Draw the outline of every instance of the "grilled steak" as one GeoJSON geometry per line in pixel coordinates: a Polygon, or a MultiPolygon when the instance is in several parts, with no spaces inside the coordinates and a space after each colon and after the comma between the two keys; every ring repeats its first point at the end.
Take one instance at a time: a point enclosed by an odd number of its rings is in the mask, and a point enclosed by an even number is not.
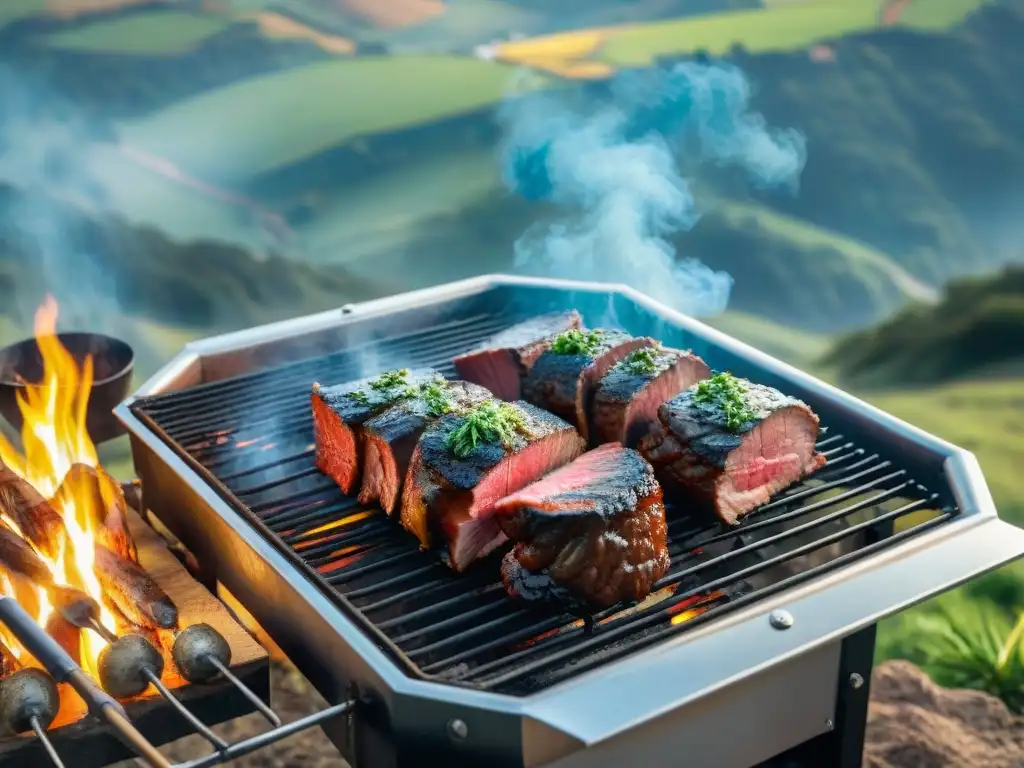
{"type": "Polygon", "coordinates": [[[584,438],[588,438],[588,418],[593,388],[609,369],[634,350],[655,345],[655,340],[646,337],[635,338],[619,331],[587,331],[571,330],[557,336],[550,348],[541,354],[525,378],[523,384],[524,399],[559,416],[576,425],[584,438]]]}
{"type": "Polygon", "coordinates": [[[464,411],[493,397],[489,391],[478,385],[462,381],[448,382],[442,378],[431,386],[422,388],[416,396],[405,399],[364,423],[362,428],[363,450],[363,474],[362,487],[358,498],[360,503],[367,504],[379,500],[381,508],[390,516],[396,509],[411,457],[418,441],[425,429],[446,413],[464,411]]]}
{"type": "Polygon", "coordinates": [[[505,403],[491,400],[467,413],[446,415],[424,433],[413,453],[402,496],[401,524],[418,538],[424,548],[440,543],[447,546],[449,564],[458,572],[504,543],[506,539],[491,512],[495,502],[578,456],[585,448],[584,442],[570,424],[525,402],[505,403]]]}
{"type": "Polygon", "coordinates": [[[678,489],[692,499],[709,504],[724,522],[731,525],[780,491],[823,466],[827,460],[815,450],[820,421],[807,405],[769,387],[734,378],[728,374],[718,374],[689,389],[661,406],[659,413],[660,424],[641,442],[640,450],[655,468],[658,477],[667,490],[678,489]]]}
{"type": "Polygon", "coordinates": [[[360,435],[363,423],[400,400],[412,395],[420,384],[433,381],[440,375],[432,369],[418,369],[413,371],[390,371],[378,376],[327,387],[314,383],[311,395],[316,452],[315,459],[317,467],[336,482],[345,494],[350,494],[355,490],[360,468],[360,435]]]}
{"type": "Polygon", "coordinates": [[[658,422],[658,409],[664,403],[703,379],[710,377],[711,371],[702,359],[690,352],[664,348],[646,347],[633,351],[607,372],[598,384],[590,411],[591,433],[597,443],[618,442],[633,448],[658,422]]]}
{"type": "Polygon", "coordinates": [[[502,580],[509,595],[529,601],[550,599],[605,608],[622,601],[642,601],[669,567],[666,519],[661,489],[650,466],[637,451],[612,443],[591,451],[494,505],[503,532],[517,544],[502,561],[502,580]]]}
{"type": "Polygon", "coordinates": [[[580,315],[574,310],[569,312],[553,313],[536,317],[511,327],[493,336],[471,352],[456,357],[453,361],[459,378],[481,385],[489,390],[497,397],[510,402],[521,398],[521,380],[532,367],[537,358],[549,347],[554,337],[565,330],[579,328],[581,323],[580,315]]]}

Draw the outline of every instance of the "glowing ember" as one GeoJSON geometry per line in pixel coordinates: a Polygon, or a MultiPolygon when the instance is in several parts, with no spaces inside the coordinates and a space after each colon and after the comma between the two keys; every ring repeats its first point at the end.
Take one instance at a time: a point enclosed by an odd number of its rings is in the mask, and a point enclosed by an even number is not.
{"type": "MultiPolygon", "coordinates": [[[[97,468],[98,454],[86,428],[86,410],[93,382],[93,360],[88,356],[80,367],[56,337],[57,303],[49,295],[36,314],[35,335],[43,363],[42,381],[27,384],[18,394],[18,402],[23,418],[22,436],[23,454],[0,435],[0,461],[47,499],[53,498],[69,470],[75,463],[97,468]]],[[[52,506],[62,516],[65,534],[56,535],[43,546],[33,540],[34,548],[50,569],[55,583],[81,589],[94,598],[101,607],[103,624],[115,626],[113,616],[103,603],[103,592],[93,569],[96,510],[92,508],[96,502],[90,489],[72,483],[52,506]]],[[[30,611],[34,602],[38,623],[44,627],[54,609],[44,589],[19,583],[25,580],[11,574],[0,574],[0,584],[6,594],[14,596],[30,611]]],[[[94,671],[97,656],[105,644],[94,632],[81,632],[81,661],[88,671],[94,671]]],[[[0,504],[0,516],[11,529],[26,538],[16,520],[0,504]]],[[[12,653],[18,654],[17,643],[9,642],[12,653]]]]}
{"type": "MultiPolygon", "coordinates": [[[[372,512],[368,511],[362,511],[323,525],[306,532],[305,536],[310,537],[315,536],[343,527],[347,526],[371,516],[372,512]]],[[[312,541],[308,539],[294,548],[299,549],[312,546],[318,542],[324,541],[328,537],[323,537],[312,541]]]]}
{"type": "Polygon", "coordinates": [[[721,590],[709,594],[696,596],[683,601],[670,609],[672,614],[671,625],[677,625],[689,621],[701,615],[714,607],[717,601],[726,595],[721,590]]]}

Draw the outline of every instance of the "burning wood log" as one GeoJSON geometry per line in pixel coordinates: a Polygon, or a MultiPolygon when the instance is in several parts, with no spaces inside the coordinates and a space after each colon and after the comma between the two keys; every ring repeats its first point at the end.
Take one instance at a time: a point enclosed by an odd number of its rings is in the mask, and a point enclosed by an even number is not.
{"type": "Polygon", "coordinates": [[[74,464],[67,473],[54,497],[55,502],[65,510],[69,509],[71,500],[85,503],[97,541],[112,552],[133,563],[138,564],[138,552],[127,523],[127,502],[121,485],[101,468],[94,468],[84,464],[74,464]]]}
{"type": "Polygon", "coordinates": [[[53,577],[47,565],[25,540],[0,520],[0,564],[13,572],[26,577],[35,583],[47,587],[53,583],[53,577]]]}
{"type": "Polygon", "coordinates": [[[106,594],[129,620],[143,627],[170,629],[177,627],[178,617],[177,608],[157,583],[137,564],[120,556],[98,542],[95,546],[94,571],[106,594]]]}
{"type": "Polygon", "coordinates": [[[48,557],[56,557],[62,541],[67,535],[63,519],[50,502],[45,499],[33,486],[4,464],[0,463],[0,511],[14,521],[28,541],[40,552],[48,557]]]}
{"type": "Polygon", "coordinates": [[[0,678],[6,677],[21,669],[21,663],[11,650],[0,640],[0,678]]]}

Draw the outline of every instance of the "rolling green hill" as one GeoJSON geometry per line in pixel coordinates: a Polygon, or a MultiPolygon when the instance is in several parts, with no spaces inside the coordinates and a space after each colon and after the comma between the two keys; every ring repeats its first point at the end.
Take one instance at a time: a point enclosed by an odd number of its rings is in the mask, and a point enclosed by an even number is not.
{"type": "Polygon", "coordinates": [[[1024,363],[1024,267],[1008,267],[996,275],[958,280],[947,285],[941,302],[931,306],[911,305],[883,325],[844,337],[825,359],[845,380],[864,385],[880,382],[888,384],[913,385],[977,375],[979,371],[996,367],[1006,370],[1016,363],[1024,363]]]}
{"type": "Polygon", "coordinates": [[[58,49],[105,54],[138,54],[167,55],[185,52],[193,49],[203,40],[228,28],[229,22],[212,15],[174,11],[161,11],[109,19],[45,36],[42,41],[47,45],[58,49]]]}
{"type": "Polygon", "coordinates": [[[369,57],[321,62],[246,80],[185,100],[147,117],[121,126],[122,137],[133,145],[163,154],[188,169],[202,169],[208,177],[237,182],[310,157],[354,138],[380,131],[390,131],[455,114],[474,110],[496,102],[508,86],[512,72],[508,67],[467,57],[439,56],[369,57]],[[324,94],[311,99],[309,94],[324,94]]]}

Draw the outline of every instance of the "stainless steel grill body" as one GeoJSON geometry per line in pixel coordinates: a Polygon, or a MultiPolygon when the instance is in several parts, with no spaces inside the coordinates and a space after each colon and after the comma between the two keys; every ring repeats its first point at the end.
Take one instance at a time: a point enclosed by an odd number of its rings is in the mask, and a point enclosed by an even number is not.
{"type": "Polygon", "coordinates": [[[880,412],[844,393],[624,287],[499,276],[487,276],[193,343],[117,410],[132,438],[133,454],[149,505],[243,604],[330,701],[342,701],[354,687],[363,699],[355,723],[333,735],[356,765],[423,765],[435,759],[455,764],[613,766],[630,759],[644,765],[672,765],[686,755],[687,765],[746,768],[828,732],[836,724],[842,641],[884,617],[1024,554],[1024,533],[999,520],[974,456],[880,412]],[[613,325],[693,350],[715,368],[729,370],[806,400],[826,424],[869,453],[898,458],[900,470],[930,491],[945,514],[905,534],[861,547],[810,579],[744,604],[717,618],[523,696],[409,675],[384,645],[309,579],[290,557],[251,524],[204,477],[195,464],[139,415],[138,405],[153,397],[271,368],[358,347],[373,353],[384,340],[481,316],[512,318],[569,308],[579,309],[590,326],[613,325]],[[780,609],[793,618],[789,623],[769,620],[780,609]]]}

